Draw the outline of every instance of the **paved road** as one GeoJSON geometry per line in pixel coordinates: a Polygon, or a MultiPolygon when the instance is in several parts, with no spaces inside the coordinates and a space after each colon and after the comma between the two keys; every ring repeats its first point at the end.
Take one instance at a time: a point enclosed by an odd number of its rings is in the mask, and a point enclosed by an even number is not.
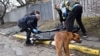
{"type": "MultiPolygon", "coordinates": [[[[22,40],[16,39],[11,36],[7,37],[9,36],[4,36],[0,35],[0,56],[56,56],[56,52],[54,46],[44,45],[28,46],[25,46],[24,44],[24,40],[22,40]]],[[[79,51],[79,54],[77,50],[77,52],[73,50],[73,51],[70,52],[73,54],[75,55],[73,56],[81,56],[86,54],[81,54],[79,51]]]]}
{"type": "Polygon", "coordinates": [[[13,38],[14,37],[9,37],[0,35],[0,56],[55,56],[56,55],[55,50],[56,49],[52,49],[48,47],[50,46],[44,46],[40,45],[36,46],[24,46],[24,41],[18,41],[13,38]]]}
{"type": "MultiPolygon", "coordinates": [[[[100,48],[100,44],[99,46],[100,40],[100,36],[94,36],[90,34],[88,38],[85,39],[87,40],[83,39],[82,45],[86,45],[90,47],[91,47],[91,46],[96,48],[100,48]],[[88,43],[87,44],[87,42],[88,42],[88,43]]],[[[10,28],[4,29],[0,29],[0,32],[5,33],[7,35],[12,35],[16,33],[17,31],[18,33],[18,29],[19,30],[17,26],[15,26],[10,28]]],[[[39,36],[44,37],[49,37],[54,34],[52,33],[44,33],[39,36]]],[[[19,33],[17,34],[24,35],[25,37],[25,32],[21,33],[19,33]]]]}
{"type": "MultiPolygon", "coordinates": [[[[54,46],[44,45],[30,46],[24,46],[24,44],[25,40],[15,39],[17,38],[12,37],[12,35],[7,36],[9,35],[0,35],[0,56],[56,56],[56,52],[54,46]]],[[[90,47],[96,48],[100,48],[100,37],[90,36],[88,36],[90,37],[85,40],[83,40],[83,42],[79,45],[84,45],[90,47]]],[[[78,52],[74,51],[72,51],[70,52],[74,54],[74,56],[76,55],[77,56],[87,56],[89,55],[83,54],[81,53],[77,51],[78,52]]],[[[11,27],[13,28],[4,29],[0,29],[0,33],[1,32],[7,33],[11,31],[10,30],[17,28],[15,27],[11,27]]],[[[25,35],[25,33],[18,33],[21,34],[25,35]]],[[[12,30],[11,32],[13,33],[12,30]]]]}

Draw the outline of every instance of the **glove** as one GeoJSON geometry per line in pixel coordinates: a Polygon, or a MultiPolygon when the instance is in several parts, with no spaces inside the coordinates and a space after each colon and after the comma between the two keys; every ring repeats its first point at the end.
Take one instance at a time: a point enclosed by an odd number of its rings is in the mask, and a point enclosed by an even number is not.
{"type": "Polygon", "coordinates": [[[38,34],[39,30],[38,32],[38,29],[33,29],[33,33],[38,34]]]}
{"type": "Polygon", "coordinates": [[[42,32],[43,31],[39,31],[38,29],[33,29],[33,33],[38,34],[42,32]]]}

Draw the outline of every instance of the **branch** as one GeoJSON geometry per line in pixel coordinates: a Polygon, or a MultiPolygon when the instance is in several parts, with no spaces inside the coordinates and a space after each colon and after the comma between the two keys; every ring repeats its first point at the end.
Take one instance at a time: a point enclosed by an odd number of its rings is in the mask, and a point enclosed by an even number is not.
{"type": "Polygon", "coordinates": [[[20,5],[24,5],[24,2],[21,0],[16,0],[20,5]]]}
{"type": "Polygon", "coordinates": [[[7,0],[6,4],[5,4],[6,6],[9,2],[9,0],[7,0]]]}
{"type": "Polygon", "coordinates": [[[4,2],[0,0],[0,1],[4,6],[4,2]]]}
{"type": "Polygon", "coordinates": [[[5,7],[9,2],[9,0],[5,1],[2,1],[0,0],[0,1],[5,7]]]}

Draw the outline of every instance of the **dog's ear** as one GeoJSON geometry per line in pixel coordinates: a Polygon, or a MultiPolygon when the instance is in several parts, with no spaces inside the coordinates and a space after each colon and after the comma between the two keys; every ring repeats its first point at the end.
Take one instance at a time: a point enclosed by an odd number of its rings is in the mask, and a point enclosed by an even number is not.
{"type": "Polygon", "coordinates": [[[77,43],[81,43],[82,41],[81,42],[79,34],[75,33],[73,33],[73,39],[71,39],[77,42],[77,43]]]}
{"type": "Polygon", "coordinates": [[[72,33],[73,37],[75,37],[75,33],[72,33]]]}
{"type": "Polygon", "coordinates": [[[69,36],[71,40],[76,36],[75,33],[69,32],[67,32],[68,37],[69,36]]]}

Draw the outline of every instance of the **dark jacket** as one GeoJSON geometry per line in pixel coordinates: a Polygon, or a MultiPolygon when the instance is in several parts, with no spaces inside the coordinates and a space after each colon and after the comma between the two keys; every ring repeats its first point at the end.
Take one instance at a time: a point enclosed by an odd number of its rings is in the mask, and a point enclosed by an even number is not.
{"type": "Polygon", "coordinates": [[[35,15],[27,15],[25,16],[21,19],[18,20],[18,26],[23,29],[27,29],[28,28],[32,29],[37,27],[37,21],[38,21],[35,15]]]}
{"type": "Polygon", "coordinates": [[[59,14],[60,20],[61,24],[63,20],[62,14],[62,11],[61,10],[57,10],[59,14]]]}
{"type": "Polygon", "coordinates": [[[60,20],[61,23],[66,20],[69,10],[68,12],[65,13],[67,14],[63,14],[61,10],[62,9],[58,10],[57,10],[59,14],[60,20]]]}

